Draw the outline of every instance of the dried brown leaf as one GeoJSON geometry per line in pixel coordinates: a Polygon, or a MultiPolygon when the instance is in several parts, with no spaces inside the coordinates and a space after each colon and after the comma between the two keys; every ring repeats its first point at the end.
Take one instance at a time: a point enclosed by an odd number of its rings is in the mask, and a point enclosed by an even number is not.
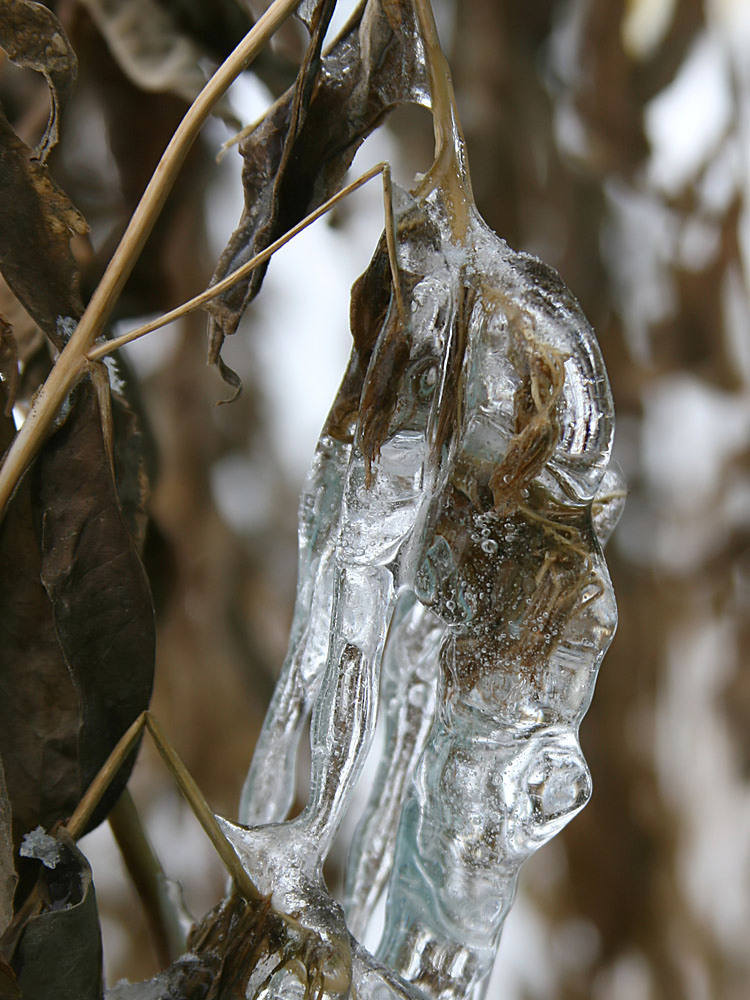
{"type": "MultiPolygon", "coordinates": [[[[102,430],[98,398],[91,382],[84,382],[77,391],[65,424],[53,434],[14,496],[0,530],[0,750],[12,805],[15,842],[38,823],[46,827],[67,817],[125,729],[148,704],[153,676],[154,626],[150,592],[131,531],[121,507],[102,430]]],[[[134,478],[127,501],[132,525],[144,522],[143,496],[134,494],[143,472],[132,415],[122,411],[116,420],[124,423],[114,434],[121,451],[114,464],[131,465],[134,478]]],[[[95,815],[94,825],[108,812],[128,777],[124,768],[95,815]]],[[[4,417],[0,422],[0,448],[6,447],[13,434],[12,422],[4,417]]]]}
{"type": "MultiPolygon", "coordinates": [[[[181,29],[176,8],[152,0],[80,0],[88,11],[125,76],[138,87],[148,92],[173,93],[190,105],[207,82],[207,75],[202,66],[209,58],[209,52],[181,29]]],[[[225,118],[236,124],[226,105],[221,102],[218,112],[225,118]]]]}
{"type": "Polygon", "coordinates": [[[31,149],[20,140],[0,110],[0,189],[4,193],[0,203],[0,269],[8,284],[29,314],[58,347],[64,338],[64,319],[80,317],[82,305],[78,291],[78,269],[70,249],[70,239],[75,234],[84,235],[88,228],[86,222],[52,178],[44,165],[35,159],[31,149]]]}
{"type": "MultiPolygon", "coordinates": [[[[45,443],[35,470],[34,487],[41,551],[41,578],[52,606],[56,634],[79,698],[81,718],[78,759],[83,790],[88,785],[126,729],[148,705],[152,689],[155,648],[155,625],[149,585],[118,498],[106,445],[96,391],[89,380],[78,386],[71,410],[63,426],[45,443]]],[[[95,822],[104,816],[128,779],[125,768],[98,811],[95,822]]]]}
{"type": "MultiPolygon", "coordinates": [[[[51,605],[40,580],[41,558],[33,516],[29,474],[16,491],[0,528],[0,758],[3,762],[8,794],[12,803],[14,840],[17,846],[23,834],[38,824],[47,827],[73,810],[82,792],[76,757],[80,725],[78,699],[55,633],[51,605]]],[[[6,448],[14,433],[13,422],[0,416],[0,451],[6,448]]]]}
{"type": "Polygon", "coordinates": [[[59,116],[73,89],[77,73],[77,59],[58,18],[45,5],[29,0],[0,0],[0,46],[16,65],[38,71],[44,75],[50,90],[50,115],[44,135],[33,153],[43,164],[49,152],[58,141],[59,129],[59,116]]]}
{"type": "MultiPolygon", "coordinates": [[[[13,910],[13,898],[17,879],[14,863],[14,847],[12,833],[12,812],[6,786],[4,770],[0,759],[0,935],[4,931],[12,916],[13,910]]],[[[0,997],[2,991],[0,986],[0,997]]]]}
{"type": "MultiPolygon", "coordinates": [[[[24,997],[36,1000],[102,1000],[102,963],[101,940],[96,900],[90,867],[85,857],[68,838],[64,840],[42,835],[45,842],[38,854],[46,860],[38,864],[39,872],[36,889],[41,903],[17,929],[13,927],[15,942],[12,964],[24,997]]],[[[33,847],[28,854],[36,857],[33,847]]]]}
{"type": "Polygon", "coordinates": [[[4,383],[5,393],[5,401],[4,416],[10,417],[17,395],[19,379],[18,358],[18,350],[11,325],[0,315],[0,381],[4,383]]]}
{"type": "MultiPolygon", "coordinates": [[[[320,35],[314,24],[309,51],[294,87],[279,99],[259,125],[241,144],[245,206],[243,215],[218,263],[213,280],[220,280],[257,254],[332,195],[339,187],[358,147],[393,107],[403,102],[425,103],[427,98],[411,4],[391,0],[384,6],[377,0],[362,4],[348,26],[323,58],[319,58],[320,35]]],[[[244,310],[260,289],[265,268],[258,268],[246,281],[240,282],[206,306],[210,314],[209,361],[217,363],[228,382],[238,386],[238,379],[224,367],[220,355],[224,338],[236,330],[244,310]]],[[[323,4],[315,10],[321,18],[326,11],[323,4]]]]}

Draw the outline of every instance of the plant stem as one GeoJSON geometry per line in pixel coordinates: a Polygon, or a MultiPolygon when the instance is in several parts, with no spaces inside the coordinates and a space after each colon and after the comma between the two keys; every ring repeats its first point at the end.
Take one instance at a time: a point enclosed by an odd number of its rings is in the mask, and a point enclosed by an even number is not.
{"type": "Polygon", "coordinates": [[[146,723],[146,713],[142,712],[126,731],[115,746],[84,794],[65,826],[73,840],[78,840],[83,834],[98,804],[130,753],[140,738],[146,723]]]}
{"type": "Polygon", "coordinates": [[[0,469],[0,516],[27,467],[31,463],[68,393],[85,372],[89,363],[86,354],[99,334],[132,270],[191,146],[212,109],[234,80],[249,64],[281,24],[299,5],[300,0],[275,0],[264,14],[211,78],[186,113],[161,158],[118,246],[72,337],[58,358],[48,378],[35,397],[25,421],[15,438],[0,469]]]}
{"type": "Polygon", "coordinates": [[[452,212],[452,227],[457,238],[461,239],[466,231],[468,210],[473,201],[473,196],[465,153],[464,140],[457,111],[450,69],[441,46],[430,0],[414,0],[417,17],[424,47],[429,81],[435,141],[435,161],[417,190],[422,195],[437,187],[441,188],[452,212]]]}
{"type": "Polygon", "coordinates": [[[259,901],[263,898],[244,869],[234,849],[227,839],[198,786],[165,736],[155,718],[148,711],[145,715],[145,723],[156,747],[196,818],[203,828],[238,889],[248,901],[259,901]]]}
{"type": "Polygon", "coordinates": [[[164,968],[186,951],[186,936],[181,927],[179,914],[167,891],[167,877],[147,835],[132,797],[127,787],[109,813],[108,821],[128,873],[140,900],[159,963],[164,968]]]}
{"type": "MultiPolygon", "coordinates": [[[[174,309],[114,339],[97,344],[90,349],[87,355],[88,361],[95,361],[132,342],[168,324],[197,309],[245,277],[263,263],[301,231],[321,217],[345,197],[359,188],[376,176],[383,174],[385,184],[390,185],[390,173],[388,164],[381,162],[371,168],[358,178],[340,190],[286,233],[223,279],[174,309]]],[[[394,268],[395,254],[391,263],[394,268]]],[[[386,205],[390,205],[387,194],[386,205]]]]}

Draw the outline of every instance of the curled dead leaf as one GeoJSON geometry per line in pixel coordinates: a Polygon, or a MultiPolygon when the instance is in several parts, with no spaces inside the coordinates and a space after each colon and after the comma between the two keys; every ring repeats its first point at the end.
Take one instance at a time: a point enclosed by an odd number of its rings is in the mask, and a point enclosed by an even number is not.
{"type": "Polygon", "coordinates": [[[82,305],[78,291],[78,269],[70,249],[71,236],[84,234],[89,230],[85,220],[54,181],[45,166],[34,158],[33,151],[20,140],[0,109],[0,189],[4,193],[0,203],[0,269],[9,286],[31,316],[58,348],[64,339],[64,319],[80,317],[82,305]]]}
{"type": "Polygon", "coordinates": [[[16,400],[19,379],[18,358],[17,346],[11,325],[0,315],[0,379],[4,384],[6,397],[4,415],[9,418],[16,400]]]}
{"type": "MultiPolygon", "coordinates": [[[[181,98],[188,104],[192,102],[208,80],[204,67],[210,56],[209,52],[182,30],[176,10],[154,0],[80,0],[88,11],[121,69],[131,82],[145,91],[171,93],[181,98]]],[[[217,108],[219,114],[235,126],[236,122],[224,101],[217,108]]]]}
{"type": "MultiPolygon", "coordinates": [[[[403,102],[427,103],[428,99],[411,3],[391,1],[384,6],[379,0],[362,3],[345,30],[321,59],[319,53],[321,34],[314,22],[310,45],[294,87],[279,99],[260,123],[241,143],[245,205],[242,218],[221,256],[212,280],[221,280],[286,232],[338,190],[358,147],[391,109],[403,102]]],[[[225,379],[237,388],[239,381],[220,360],[224,337],[235,332],[245,309],[260,289],[266,267],[261,267],[206,306],[210,315],[209,361],[218,364],[225,379]]],[[[314,8],[319,19],[327,16],[324,4],[314,8]]]]}
{"type": "Polygon", "coordinates": [[[38,875],[34,896],[35,906],[19,912],[0,943],[15,975],[23,997],[36,1000],[100,1000],[102,993],[102,950],[97,905],[90,867],[86,859],[62,830],[57,838],[36,830],[27,841],[26,856],[37,859],[38,875]]]}
{"type": "Polygon", "coordinates": [[[60,22],[54,13],[41,3],[30,0],[0,0],[0,46],[16,65],[43,73],[50,90],[50,116],[43,136],[33,154],[43,163],[58,140],[59,132],[59,116],[73,89],[77,74],[77,58],[60,22]]]}
{"type": "MultiPolygon", "coordinates": [[[[35,510],[40,533],[41,579],[51,604],[56,634],[79,699],[81,723],[78,752],[82,789],[86,788],[126,729],[148,705],[152,689],[155,651],[155,624],[149,584],[120,505],[102,425],[99,401],[93,384],[87,380],[78,386],[66,421],[45,444],[34,472],[35,510]]],[[[123,770],[95,816],[94,824],[104,817],[127,780],[129,770],[123,770]]]]}

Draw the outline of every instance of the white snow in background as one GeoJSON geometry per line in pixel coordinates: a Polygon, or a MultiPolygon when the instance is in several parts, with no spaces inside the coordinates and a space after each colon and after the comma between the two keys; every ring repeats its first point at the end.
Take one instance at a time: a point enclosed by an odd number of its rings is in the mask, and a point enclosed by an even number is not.
{"type": "Polygon", "coordinates": [[[737,192],[739,179],[741,158],[736,136],[732,136],[727,140],[723,141],[715,152],[697,183],[697,188],[703,208],[709,215],[720,216],[726,211],[737,192]]]}
{"type": "Polygon", "coordinates": [[[601,250],[613,279],[612,293],[624,321],[630,350],[636,360],[648,364],[651,354],[651,327],[672,315],[676,307],[676,294],[672,272],[672,267],[679,235],[679,228],[676,216],[652,190],[635,188],[620,180],[605,181],[605,194],[608,205],[608,218],[601,237],[601,250]]]}
{"type": "Polygon", "coordinates": [[[721,485],[722,472],[731,458],[743,450],[750,434],[750,400],[740,401],[736,394],[715,389],[692,375],[675,373],[659,380],[643,393],[644,417],[642,432],[642,455],[644,471],[651,489],[655,491],[659,500],[679,510],[706,511],[714,503],[721,485]]]}
{"type": "Polygon", "coordinates": [[[581,3],[569,3],[558,17],[548,42],[548,64],[545,84],[554,102],[554,124],[556,140],[561,152],[573,158],[585,158],[590,146],[587,128],[576,107],[574,96],[580,83],[582,59],[581,47],[582,27],[586,14],[585,5],[581,3]]]}
{"type": "MultiPolygon", "coordinates": [[[[121,350],[139,378],[144,380],[167,365],[175,351],[178,341],[178,323],[172,323],[124,346],[121,350]]],[[[112,340],[156,318],[155,313],[115,322],[112,327],[112,340]]]]}
{"type": "Polygon", "coordinates": [[[640,435],[641,472],[645,480],[645,501],[627,506],[619,532],[622,545],[634,561],[679,573],[691,572],[723,546],[731,530],[750,527],[750,487],[738,467],[734,475],[729,472],[730,463],[744,451],[750,438],[750,397],[718,390],[689,373],[675,373],[652,383],[643,392],[644,415],[640,435]]]}
{"type": "Polygon", "coordinates": [[[680,631],[672,635],[657,701],[654,732],[656,766],[666,800],[673,803],[682,819],[676,880],[686,893],[695,914],[711,928],[722,946],[750,966],[746,935],[750,919],[750,896],[747,891],[747,874],[750,870],[750,795],[721,702],[725,686],[736,670],[735,626],[731,620],[713,617],[710,607],[701,614],[681,617],[680,631]]]}
{"type": "Polygon", "coordinates": [[[239,534],[251,534],[265,528],[273,519],[275,500],[272,483],[267,476],[260,475],[258,467],[251,462],[245,454],[234,452],[219,459],[210,470],[210,476],[212,496],[219,512],[228,525],[239,534]]]}
{"type": "Polygon", "coordinates": [[[674,17],[676,0],[631,0],[626,4],[621,29],[621,33],[624,49],[632,58],[645,59],[650,57],[662,41],[674,17]]]}
{"type": "Polygon", "coordinates": [[[713,154],[722,137],[732,124],[734,111],[731,82],[723,44],[716,34],[704,32],[697,39],[674,80],[648,104],[645,110],[645,129],[652,151],[647,173],[652,184],[672,196],[690,182],[713,154]]]}
{"type": "Polygon", "coordinates": [[[728,42],[746,55],[750,41],[750,4],[745,0],[708,0],[706,5],[708,17],[723,30],[728,42]]]}
{"type": "MultiPolygon", "coordinates": [[[[519,1000],[530,995],[542,998],[554,997],[554,972],[549,961],[549,932],[546,924],[524,890],[523,883],[524,871],[516,899],[504,923],[499,951],[487,991],[487,999],[519,1000]]],[[[527,864],[533,864],[533,858],[527,864]]]]}

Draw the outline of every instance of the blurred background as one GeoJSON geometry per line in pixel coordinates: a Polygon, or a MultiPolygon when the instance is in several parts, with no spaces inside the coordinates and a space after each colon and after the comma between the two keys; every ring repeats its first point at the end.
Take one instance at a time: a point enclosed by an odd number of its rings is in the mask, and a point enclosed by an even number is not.
{"type": "MultiPolygon", "coordinates": [[[[479,208],[491,226],[515,248],[531,251],[558,269],[598,332],[618,409],[615,454],[629,481],[629,503],[607,552],[621,620],[581,734],[596,789],[587,810],[527,865],[504,937],[489,1000],[740,1000],[750,993],[750,151],[750,4],[745,0],[434,0],[439,26],[451,62],[479,208]]],[[[262,292],[224,354],[245,385],[237,402],[217,407],[228,389],[205,363],[205,322],[201,315],[151,335],[126,351],[153,440],[153,523],[146,554],[160,620],[154,710],[214,809],[231,817],[286,644],[295,582],[297,497],[312,449],[348,354],[348,289],[367,262],[382,227],[382,197],[376,181],[277,254],[262,292]]],[[[146,182],[204,74],[236,44],[265,4],[248,0],[58,0],[55,7],[80,58],[79,80],[50,170],[91,224],[91,240],[78,246],[85,293],[90,294],[146,182]]],[[[215,118],[195,147],[119,306],[117,333],[203,289],[242,207],[239,154],[233,147],[217,166],[215,156],[234,128],[215,118]]],[[[150,747],[145,746],[130,787],[167,872],[180,879],[195,917],[223,894],[222,869],[150,747]]],[[[158,970],[136,899],[106,825],[83,841],[94,866],[109,981],[150,976],[158,970]]],[[[290,26],[231,92],[224,118],[250,123],[292,82],[304,35],[290,26]]],[[[363,147],[352,174],[386,157],[404,187],[431,162],[431,123],[426,111],[406,107],[363,147]]],[[[20,135],[33,144],[47,121],[47,90],[40,76],[0,66],[0,99],[20,135]]],[[[43,363],[40,335],[26,317],[14,315],[28,371],[43,363]]],[[[334,32],[353,6],[340,0],[334,32]]],[[[332,859],[330,883],[340,878],[341,857],[332,859]]],[[[4,315],[13,307],[0,289],[4,315]]]]}

